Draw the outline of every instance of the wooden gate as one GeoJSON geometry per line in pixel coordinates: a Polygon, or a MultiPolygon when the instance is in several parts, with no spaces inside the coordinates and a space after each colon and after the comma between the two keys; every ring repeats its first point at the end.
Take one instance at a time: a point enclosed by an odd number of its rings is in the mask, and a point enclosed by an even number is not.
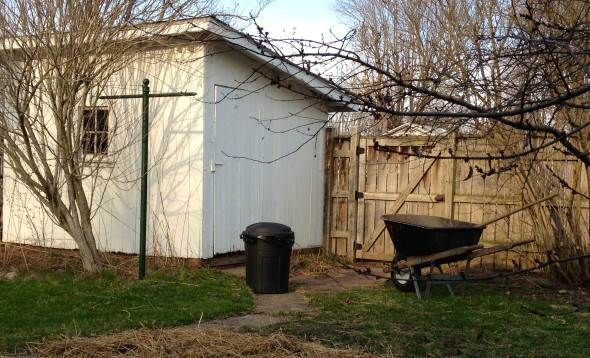
{"type": "Polygon", "coordinates": [[[443,161],[434,158],[416,157],[417,152],[434,156],[442,151],[445,147],[433,147],[427,148],[412,144],[407,138],[401,139],[390,138],[380,139],[379,144],[393,148],[400,153],[390,153],[376,150],[374,140],[367,138],[361,138],[354,129],[351,137],[331,138],[329,133],[328,143],[333,143],[326,154],[326,189],[325,232],[324,245],[330,253],[351,258],[378,260],[392,260],[394,249],[380,217],[385,214],[408,213],[453,217],[453,206],[444,197],[453,197],[452,191],[455,186],[448,184],[454,176],[454,165],[443,166],[443,161]]]}
{"type": "Polygon", "coordinates": [[[357,201],[357,222],[355,258],[377,260],[391,260],[394,249],[381,216],[386,214],[405,213],[453,217],[452,206],[445,205],[445,197],[452,197],[448,190],[454,188],[449,179],[454,177],[452,164],[445,168],[443,161],[430,157],[439,155],[445,148],[437,146],[433,147],[420,147],[406,139],[388,138],[379,140],[379,145],[392,149],[396,152],[377,151],[373,140],[363,137],[359,142],[359,155],[357,201]],[[415,156],[415,154],[427,155],[428,157],[415,156]]]}
{"type": "MultiPolygon", "coordinates": [[[[432,215],[476,223],[480,223],[520,206],[523,202],[521,187],[515,184],[513,175],[474,175],[474,170],[490,170],[496,164],[484,159],[466,161],[448,158],[450,153],[457,157],[485,158],[493,149],[481,141],[465,137],[450,137],[426,147],[423,143],[432,143],[431,138],[409,137],[394,137],[378,138],[378,143],[382,148],[377,150],[374,138],[362,138],[354,129],[351,136],[334,138],[328,133],[328,143],[333,143],[326,152],[326,186],[324,234],[324,246],[329,253],[354,259],[390,261],[396,253],[381,216],[395,213],[432,215]]],[[[533,228],[524,211],[487,226],[479,243],[489,246],[532,237],[533,228]]],[[[508,257],[496,257],[492,259],[508,263],[508,257]]]]}

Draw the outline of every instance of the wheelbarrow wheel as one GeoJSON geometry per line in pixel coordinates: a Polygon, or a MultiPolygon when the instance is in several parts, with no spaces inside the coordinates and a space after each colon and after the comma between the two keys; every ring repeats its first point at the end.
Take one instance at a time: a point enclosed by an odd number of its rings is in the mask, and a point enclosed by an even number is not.
{"type": "MultiPolygon", "coordinates": [[[[394,286],[399,290],[403,292],[413,292],[415,289],[414,284],[410,270],[410,268],[398,269],[394,268],[391,272],[391,279],[394,286]]],[[[392,266],[405,259],[405,255],[396,254],[392,262],[392,266]]],[[[414,271],[414,275],[419,277],[420,273],[420,269],[414,271]]]]}

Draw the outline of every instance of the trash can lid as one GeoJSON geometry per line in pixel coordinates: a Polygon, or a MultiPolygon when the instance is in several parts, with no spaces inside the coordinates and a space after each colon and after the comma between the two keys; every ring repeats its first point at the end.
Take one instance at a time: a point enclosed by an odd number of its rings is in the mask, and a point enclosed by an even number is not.
{"type": "Polygon", "coordinates": [[[256,236],[285,236],[294,235],[290,227],[279,223],[269,222],[261,222],[250,225],[243,231],[243,235],[256,236]]]}

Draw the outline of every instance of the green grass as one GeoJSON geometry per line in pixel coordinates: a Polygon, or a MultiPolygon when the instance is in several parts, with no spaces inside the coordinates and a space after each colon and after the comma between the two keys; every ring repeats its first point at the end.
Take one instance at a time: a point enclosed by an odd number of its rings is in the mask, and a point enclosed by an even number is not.
{"type": "Polygon", "coordinates": [[[0,280],[0,352],[14,351],[23,348],[26,343],[67,336],[92,336],[141,327],[158,327],[183,325],[218,317],[252,310],[254,306],[251,296],[242,279],[224,274],[218,271],[205,269],[195,270],[179,269],[172,273],[152,273],[145,281],[132,281],[120,279],[115,274],[108,272],[92,275],[71,271],[54,272],[38,270],[26,273],[12,281],[0,280]]]}
{"type": "Polygon", "coordinates": [[[309,340],[340,348],[361,347],[373,352],[406,356],[432,356],[437,357],[460,356],[494,357],[502,356],[517,357],[581,357],[590,356],[590,309],[587,304],[576,313],[567,313],[577,309],[572,304],[524,296],[506,295],[503,288],[487,285],[470,285],[464,298],[450,296],[439,287],[429,300],[419,302],[413,294],[401,293],[387,284],[379,289],[359,289],[347,292],[313,294],[309,296],[311,304],[321,311],[317,314],[292,316],[289,321],[273,328],[309,340]]]}

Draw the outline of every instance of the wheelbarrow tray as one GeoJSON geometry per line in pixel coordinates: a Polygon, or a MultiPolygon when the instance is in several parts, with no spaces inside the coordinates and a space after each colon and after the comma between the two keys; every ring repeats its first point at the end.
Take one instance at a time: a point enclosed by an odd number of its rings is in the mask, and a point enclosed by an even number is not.
{"type": "Polygon", "coordinates": [[[428,255],[457,248],[464,246],[472,246],[478,244],[480,238],[484,227],[473,223],[426,215],[415,215],[393,214],[381,216],[383,219],[397,253],[406,256],[413,256],[428,255]]]}

